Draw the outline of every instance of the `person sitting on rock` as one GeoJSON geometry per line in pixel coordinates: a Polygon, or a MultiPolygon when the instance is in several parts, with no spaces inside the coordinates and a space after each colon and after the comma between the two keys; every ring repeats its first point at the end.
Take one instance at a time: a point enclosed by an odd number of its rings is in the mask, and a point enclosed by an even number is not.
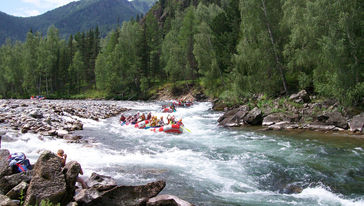
{"type": "MultiPolygon", "coordinates": [[[[67,157],[67,154],[65,154],[63,149],[59,149],[57,152],[57,156],[61,158],[61,163],[63,168],[65,166],[67,157]]],[[[88,187],[84,180],[80,177],[77,177],[76,182],[79,182],[81,185],[83,189],[87,189],[88,187]]],[[[81,167],[80,166],[80,170],[79,174],[83,175],[83,171],[81,167]]]]}

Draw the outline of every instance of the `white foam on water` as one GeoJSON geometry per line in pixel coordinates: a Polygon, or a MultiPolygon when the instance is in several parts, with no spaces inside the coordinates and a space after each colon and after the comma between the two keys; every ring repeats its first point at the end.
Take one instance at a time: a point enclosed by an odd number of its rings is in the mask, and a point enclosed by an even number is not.
{"type": "MultiPolygon", "coordinates": [[[[84,124],[84,128],[106,130],[112,137],[130,144],[132,148],[126,147],[118,148],[113,145],[104,145],[96,139],[97,143],[85,144],[69,144],[65,140],[52,138],[41,140],[34,134],[22,134],[16,142],[3,142],[2,148],[8,149],[12,152],[24,152],[34,164],[43,150],[49,150],[55,152],[62,147],[68,156],[68,161],[75,160],[81,163],[86,177],[95,171],[100,174],[111,176],[119,180],[136,183],[154,181],[154,176],[145,176],[141,173],[133,174],[133,168],[147,169],[154,168],[161,170],[172,171],[194,183],[206,187],[211,197],[240,203],[261,201],[265,203],[269,202],[275,205],[311,203],[315,205],[346,205],[351,206],[364,205],[364,200],[355,200],[345,199],[321,187],[304,189],[301,194],[285,195],[270,191],[261,191],[257,189],[259,185],[249,174],[248,168],[252,165],[253,159],[262,163],[268,160],[265,154],[266,149],[273,151],[275,147],[289,149],[296,148],[295,144],[288,141],[282,141],[271,136],[220,128],[218,128],[216,121],[220,114],[208,113],[211,103],[196,103],[191,108],[177,108],[177,113],[171,113],[177,117],[182,117],[186,128],[190,129],[191,133],[185,131],[182,135],[177,135],[162,133],[155,133],[148,130],[134,128],[134,125],[120,126],[117,118],[97,121],[79,118],[84,124]],[[198,148],[201,144],[203,149],[198,148]]],[[[160,113],[160,103],[134,102],[121,102],[116,104],[135,110],[130,113],[141,112],[147,113],[151,110],[153,114],[167,116],[168,114],[160,113]]],[[[362,152],[362,148],[358,147],[354,150],[362,152]]],[[[260,165],[268,165],[272,163],[268,162],[260,165]]]]}
{"type": "Polygon", "coordinates": [[[297,198],[304,199],[311,199],[317,201],[318,206],[319,205],[334,205],[353,206],[360,206],[364,205],[364,199],[356,200],[344,199],[341,197],[337,195],[322,187],[315,187],[313,188],[308,188],[304,189],[301,193],[292,195],[293,196],[297,198]]]}

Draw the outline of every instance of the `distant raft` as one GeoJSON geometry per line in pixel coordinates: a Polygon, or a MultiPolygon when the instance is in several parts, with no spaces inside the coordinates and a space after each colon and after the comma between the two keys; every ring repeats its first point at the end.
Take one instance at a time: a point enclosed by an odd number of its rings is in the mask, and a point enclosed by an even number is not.
{"type": "Polygon", "coordinates": [[[174,133],[180,134],[183,133],[183,130],[179,124],[173,124],[171,125],[167,125],[157,128],[152,128],[151,131],[157,132],[174,133]]]}
{"type": "Polygon", "coordinates": [[[162,111],[164,113],[170,113],[175,112],[175,110],[169,107],[165,107],[167,108],[163,108],[162,111]]]}

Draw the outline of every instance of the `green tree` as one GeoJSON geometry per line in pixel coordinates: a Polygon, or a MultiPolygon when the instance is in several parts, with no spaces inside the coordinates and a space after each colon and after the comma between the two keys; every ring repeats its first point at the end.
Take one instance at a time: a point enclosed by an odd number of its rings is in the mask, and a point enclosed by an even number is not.
{"type": "Polygon", "coordinates": [[[206,92],[211,96],[216,97],[225,89],[223,72],[219,66],[218,62],[218,58],[216,52],[217,46],[215,45],[216,39],[214,33],[209,25],[212,25],[213,20],[221,13],[224,11],[213,3],[209,7],[202,5],[204,4],[199,4],[196,10],[196,14],[198,25],[196,29],[196,33],[194,36],[194,48],[193,53],[197,61],[202,84],[204,87],[206,92]]]}
{"type": "Polygon", "coordinates": [[[252,93],[266,93],[272,95],[279,93],[282,89],[286,94],[288,89],[285,77],[284,66],[281,57],[281,53],[284,36],[280,31],[279,24],[282,17],[282,14],[280,1],[266,1],[262,0],[258,1],[252,0],[240,0],[241,20],[241,38],[237,48],[238,54],[234,56],[234,63],[235,65],[233,74],[234,76],[234,88],[236,96],[241,96],[248,95],[252,93]]]}
{"type": "Polygon", "coordinates": [[[82,84],[82,80],[84,79],[84,69],[85,65],[80,51],[76,51],[76,52],[73,58],[72,63],[69,68],[69,73],[71,74],[70,83],[70,92],[71,94],[80,93],[82,84]]]}

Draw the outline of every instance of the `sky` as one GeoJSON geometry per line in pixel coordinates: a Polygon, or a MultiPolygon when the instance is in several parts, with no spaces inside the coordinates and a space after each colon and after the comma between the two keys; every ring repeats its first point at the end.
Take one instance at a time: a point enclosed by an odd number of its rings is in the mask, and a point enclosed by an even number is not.
{"type": "Polygon", "coordinates": [[[73,1],[79,1],[77,0],[0,0],[0,11],[1,11],[10,15],[23,17],[36,16],[42,14],[46,12],[67,4],[73,1]]]}

